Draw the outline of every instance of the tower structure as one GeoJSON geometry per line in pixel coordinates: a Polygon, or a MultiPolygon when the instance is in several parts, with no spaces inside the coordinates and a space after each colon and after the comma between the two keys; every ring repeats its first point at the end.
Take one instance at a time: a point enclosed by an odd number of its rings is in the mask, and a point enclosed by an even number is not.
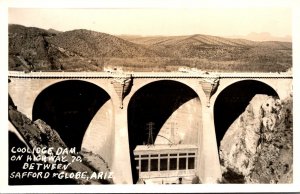
{"type": "Polygon", "coordinates": [[[154,122],[150,122],[146,124],[146,128],[148,136],[147,143],[147,145],[153,145],[154,143],[153,135],[153,131],[155,123],[154,122]]]}

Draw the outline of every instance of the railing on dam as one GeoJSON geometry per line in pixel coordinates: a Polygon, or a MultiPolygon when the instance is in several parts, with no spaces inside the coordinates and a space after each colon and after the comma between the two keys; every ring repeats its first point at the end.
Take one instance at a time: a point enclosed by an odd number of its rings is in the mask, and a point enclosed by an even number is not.
{"type": "Polygon", "coordinates": [[[65,71],[57,72],[34,72],[12,71],[8,71],[8,77],[10,78],[45,79],[66,79],[70,78],[93,79],[105,79],[122,77],[126,76],[130,76],[134,78],[209,78],[217,78],[215,77],[232,79],[237,78],[256,78],[267,79],[269,78],[274,79],[278,78],[279,79],[292,79],[292,73],[288,72],[280,72],[276,73],[270,72],[229,72],[231,73],[225,72],[63,72],[65,71]]]}

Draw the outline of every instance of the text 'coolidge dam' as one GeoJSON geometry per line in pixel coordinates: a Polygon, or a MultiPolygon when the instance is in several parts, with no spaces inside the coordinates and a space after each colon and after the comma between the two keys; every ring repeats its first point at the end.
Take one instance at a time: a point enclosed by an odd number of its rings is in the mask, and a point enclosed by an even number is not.
{"type": "Polygon", "coordinates": [[[160,72],[26,72],[9,71],[9,94],[19,110],[33,120],[41,119],[57,131],[68,147],[75,147],[80,150],[85,149],[102,156],[114,174],[114,183],[136,183],[138,179],[154,178],[160,181],[159,177],[192,177],[196,175],[201,179],[202,183],[214,183],[222,177],[218,149],[226,130],[245,109],[251,99],[257,94],[264,94],[284,99],[292,93],[292,73],[250,73],[160,72]]]}

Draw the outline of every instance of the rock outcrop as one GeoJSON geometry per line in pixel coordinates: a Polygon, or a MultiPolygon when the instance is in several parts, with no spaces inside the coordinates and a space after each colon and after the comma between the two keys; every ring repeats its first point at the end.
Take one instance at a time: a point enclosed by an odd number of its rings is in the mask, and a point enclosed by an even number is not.
{"type": "Polygon", "coordinates": [[[223,176],[222,182],[231,183],[292,183],[293,163],[293,139],[292,116],[292,97],[281,101],[279,99],[265,95],[259,95],[261,94],[254,96],[245,110],[234,122],[229,128],[221,141],[220,150],[220,157],[223,176]]]}
{"type": "MultiPolygon", "coordinates": [[[[95,174],[97,174],[100,172],[104,174],[110,172],[107,163],[99,155],[83,150],[79,151],[75,153],[67,152],[61,152],[57,151],[58,149],[63,150],[69,149],[60,137],[58,133],[43,121],[39,119],[33,122],[23,114],[17,110],[11,100],[8,111],[9,120],[16,130],[22,137],[28,147],[32,150],[36,147],[43,148],[53,148],[51,152],[60,157],[63,155],[65,159],[64,161],[60,160],[47,162],[44,163],[65,165],[67,160],[69,164],[66,169],[55,169],[51,172],[63,173],[70,177],[66,180],[55,177],[48,180],[37,180],[39,179],[32,180],[25,180],[21,179],[21,182],[13,182],[12,184],[82,184],[108,184],[113,182],[113,180],[107,176],[108,177],[102,178],[95,178],[95,174]],[[86,172],[86,175],[91,178],[76,177],[72,178],[69,173],[73,174],[78,172],[86,172]],[[94,177],[92,176],[94,173],[94,177]]],[[[22,172],[24,169],[14,166],[13,169],[22,172]]],[[[15,146],[14,142],[10,140],[10,147],[15,146]]],[[[41,155],[33,152],[31,152],[32,156],[36,156],[41,155]]],[[[41,153],[43,154],[47,157],[49,153],[41,153]]],[[[20,161],[21,164],[15,164],[21,166],[24,161],[20,161]]]]}

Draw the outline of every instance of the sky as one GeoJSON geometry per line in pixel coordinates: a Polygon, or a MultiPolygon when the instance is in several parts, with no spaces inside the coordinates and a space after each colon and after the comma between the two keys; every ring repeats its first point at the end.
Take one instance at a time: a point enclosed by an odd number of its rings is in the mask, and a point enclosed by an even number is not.
{"type": "Polygon", "coordinates": [[[62,31],[66,31],[76,29],[87,29],[117,35],[125,34],[138,35],[180,35],[203,34],[222,36],[245,36],[252,32],[260,33],[267,32],[276,37],[292,36],[292,13],[290,8],[278,8],[270,7],[268,8],[143,8],[137,9],[121,8],[109,9],[105,8],[93,9],[76,9],[38,8],[34,9],[30,8],[8,8],[8,23],[11,23],[37,27],[47,29],[51,28],[62,31]]]}

